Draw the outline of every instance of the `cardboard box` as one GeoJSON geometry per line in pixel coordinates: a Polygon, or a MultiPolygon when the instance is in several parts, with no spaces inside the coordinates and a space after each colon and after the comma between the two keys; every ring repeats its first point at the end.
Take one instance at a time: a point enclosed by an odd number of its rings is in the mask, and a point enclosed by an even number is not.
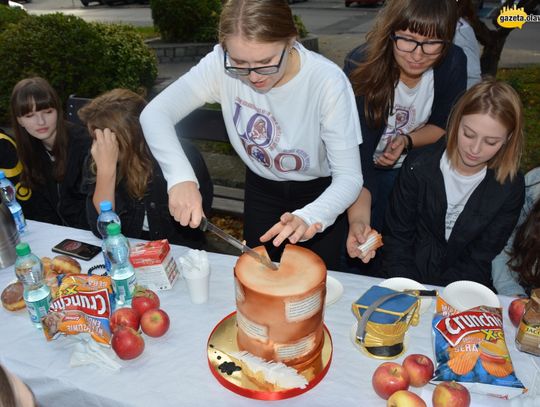
{"type": "Polygon", "coordinates": [[[164,239],[162,240],[152,241],[144,243],[140,243],[132,247],[130,253],[130,261],[135,269],[137,284],[145,286],[151,289],[163,290],[167,290],[172,288],[179,275],[178,268],[175,261],[172,256],[168,240],[164,239]]]}

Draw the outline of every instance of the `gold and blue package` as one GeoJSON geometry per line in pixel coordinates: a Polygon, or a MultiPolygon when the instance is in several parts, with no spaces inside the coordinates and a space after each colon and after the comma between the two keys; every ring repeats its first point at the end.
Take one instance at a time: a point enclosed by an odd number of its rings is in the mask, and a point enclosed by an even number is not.
{"type": "Polygon", "coordinates": [[[382,359],[392,359],[401,355],[404,350],[404,337],[409,325],[417,325],[419,321],[419,298],[413,293],[405,293],[378,286],[373,286],[352,304],[352,311],[358,321],[358,328],[356,334],[356,341],[371,357],[382,359]]]}

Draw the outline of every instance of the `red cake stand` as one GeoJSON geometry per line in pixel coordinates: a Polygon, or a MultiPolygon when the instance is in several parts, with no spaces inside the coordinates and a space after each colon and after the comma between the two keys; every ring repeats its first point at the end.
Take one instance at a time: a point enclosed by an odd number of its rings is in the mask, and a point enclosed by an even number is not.
{"type": "Polygon", "coordinates": [[[308,380],[308,385],[304,388],[297,388],[282,390],[274,390],[272,384],[259,383],[247,377],[239,370],[232,372],[222,372],[218,367],[225,363],[234,363],[227,354],[239,351],[236,339],[237,335],[236,312],[232,312],[218,323],[210,335],[207,345],[208,364],[213,375],[225,388],[245,397],[261,400],[279,400],[294,397],[307,392],[318,384],[326,374],[330,366],[333,348],[330,334],[326,326],[324,326],[324,341],[321,355],[305,368],[298,372],[308,380]]]}

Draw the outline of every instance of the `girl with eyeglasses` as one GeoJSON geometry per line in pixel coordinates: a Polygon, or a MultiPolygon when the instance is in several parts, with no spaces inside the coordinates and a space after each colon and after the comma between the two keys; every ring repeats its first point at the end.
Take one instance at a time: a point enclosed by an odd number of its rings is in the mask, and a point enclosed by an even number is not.
{"type": "MultiPolygon", "coordinates": [[[[355,92],[363,139],[360,149],[365,183],[358,200],[348,211],[349,233],[347,240],[347,250],[350,257],[358,257],[364,262],[369,262],[375,252],[362,253],[356,248],[364,241],[371,228],[382,230],[385,207],[396,176],[406,155],[411,149],[436,142],[442,136],[451,107],[466,87],[466,59],[461,49],[452,44],[457,20],[456,0],[393,0],[386,3],[377,16],[374,27],[366,36],[366,43],[352,50],[346,58],[344,69],[351,81],[355,92]]],[[[361,268],[363,273],[371,272],[354,259],[346,259],[353,270],[361,268]]]]}
{"type": "Polygon", "coordinates": [[[388,204],[383,232],[384,244],[381,255],[383,277],[407,277],[423,283],[444,286],[457,280],[471,280],[493,288],[491,267],[493,259],[502,250],[516,225],[524,200],[524,176],[518,171],[524,141],[522,105],[518,95],[511,86],[503,82],[485,81],[470,88],[455,105],[449,119],[446,138],[409,153],[398,176],[388,204]]]}
{"type": "Polygon", "coordinates": [[[219,44],[191,70],[152,100],[141,115],[141,123],[150,148],[161,166],[168,183],[170,211],[181,225],[198,226],[202,218],[201,199],[193,172],[185,158],[177,140],[174,125],[193,110],[209,102],[220,102],[230,142],[247,167],[245,187],[244,238],[249,246],[256,246],[265,243],[272,259],[277,261],[284,242],[299,243],[318,253],[330,269],[338,268],[340,250],[346,234],[345,210],[355,201],[363,184],[358,146],[362,138],[351,85],[339,67],[318,54],[307,50],[296,40],[297,32],[289,6],[285,0],[230,0],[223,6],[219,28],[219,44]]]}
{"type": "Polygon", "coordinates": [[[18,200],[22,206],[25,217],[38,221],[85,229],[89,229],[84,211],[86,195],[83,191],[83,166],[90,147],[91,140],[86,130],[63,119],[63,110],[58,94],[46,80],[40,77],[22,79],[13,88],[10,103],[10,111],[15,138],[13,143],[5,143],[6,148],[0,150],[0,167],[6,168],[6,174],[16,186],[18,200]]]}

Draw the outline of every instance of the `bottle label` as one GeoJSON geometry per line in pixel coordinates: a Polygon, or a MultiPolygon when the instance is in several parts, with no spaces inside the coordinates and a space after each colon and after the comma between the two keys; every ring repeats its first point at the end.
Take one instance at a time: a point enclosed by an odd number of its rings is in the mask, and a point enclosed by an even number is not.
{"type": "Polygon", "coordinates": [[[25,217],[24,217],[22,209],[19,209],[19,210],[13,213],[12,214],[13,217],[17,227],[19,233],[23,233],[25,231],[26,223],[25,217]]]}
{"type": "Polygon", "coordinates": [[[124,279],[112,279],[116,300],[120,304],[130,303],[131,301],[136,282],[135,273],[129,277],[124,279]]]}
{"type": "Polygon", "coordinates": [[[35,301],[25,301],[30,317],[32,322],[37,324],[41,323],[41,319],[48,313],[51,302],[51,296],[50,291],[47,296],[42,299],[35,301]]]}

